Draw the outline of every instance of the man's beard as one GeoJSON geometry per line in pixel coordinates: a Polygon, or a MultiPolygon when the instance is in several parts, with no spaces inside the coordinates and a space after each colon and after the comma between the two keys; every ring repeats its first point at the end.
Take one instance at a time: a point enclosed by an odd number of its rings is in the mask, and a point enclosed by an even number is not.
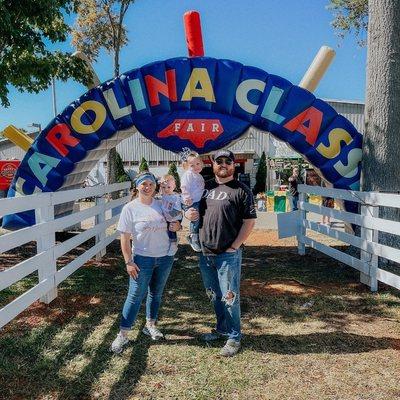
{"type": "Polygon", "coordinates": [[[214,173],[217,177],[222,178],[226,178],[234,175],[234,169],[229,168],[222,168],[219,166],[214,166],[214,173]]]}

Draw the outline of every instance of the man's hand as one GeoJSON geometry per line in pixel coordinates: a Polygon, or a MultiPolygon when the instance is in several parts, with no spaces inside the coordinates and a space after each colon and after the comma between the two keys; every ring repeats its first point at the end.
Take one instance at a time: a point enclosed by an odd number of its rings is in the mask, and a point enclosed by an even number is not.
{"type": "Polygon", "coordinates": [[[188,220],[193,221],[197,221],[199,218],[199,212],[194,208],[190,208],[185,212],[185,216],[188,220]]]}
{"type": "Polygon", "coordinates": [[[181,225],[179,221],[174,221],[169,224],[169,231],[174,232],[176,232],[180,230],[181,229],[181,225]]]}
{"type": "Polygon", "coordinates": [[[133,279],[137,279],[139,271],[140,271],[139,267],[132,261],[126,264],[126,268],[127,272],[133,279]]]}
{"type": "Polygon", "coordinates": [[[228,253],[232,253],[236,252],[236,249],[235,249],[231,247],[230,247],[224,252],[228,253]]]}

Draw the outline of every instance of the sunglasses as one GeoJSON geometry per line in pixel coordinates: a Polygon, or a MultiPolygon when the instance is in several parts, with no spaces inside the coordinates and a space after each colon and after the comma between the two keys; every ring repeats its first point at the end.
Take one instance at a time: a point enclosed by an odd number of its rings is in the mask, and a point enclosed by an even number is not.
{"type": "Polygon", "coordinates": [[[232,165],[233,163],[233,161],[228,158],[224,159],[217,158],[215,161],[218,165],[226,164],[227,165],[232,165]]]}

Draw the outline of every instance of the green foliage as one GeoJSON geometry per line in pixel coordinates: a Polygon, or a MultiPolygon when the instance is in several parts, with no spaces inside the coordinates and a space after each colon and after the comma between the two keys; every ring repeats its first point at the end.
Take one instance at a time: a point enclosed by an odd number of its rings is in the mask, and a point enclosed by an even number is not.
{"type": "Polygon", "coordinates": [[[180,191],[180,178],[178,173],[176,164],[173,162],[172,162],[169,167],[168,174],[172,175],[175,179],[176,185],[176,190],[179,191],[180,191]]]}
{"type": "Polygon", "coordinates": [[[121,157],[119,153],[117,151],[116,153],[115,161],[116,169],[116,181],[120,183],[123,182],[129,181],[131,180],[129,176],[125,171],[124,167],[123,166],[123,162],[121,157]]]}
{"type": "Polygon", "coordinates": [[[140,172],[149,171],[149,167],[147,161],[143,156],[140,164],[139,167],[139,174],[140,172]]]}
{"type": "Polygon", "coordinates": [[[366,39],[361,36],[366,33],[368,26],[368,0],[330,0],[330,4],[326,7],[334,12],[334,20],[332,21],[332,25],[339,37],[343,38],[345,35],[354,31],[355,35],[359,38],[358,43],[362,46],[366,45],[366,39]]]}
{"type": "Polygon", "coordinates": [[[38,92],[45,89],[50,85],[52,76],[64,81],[71,77],[85,84],[88,83],[88,76],[84,62],[74,57],[69,53],[58,51],[52,52],[47,49],[47,44],[66,41],[70,30],[64,19],[64,15],[69,15],[73,10],[73,0],[22,0],[20,1],[0,1],[0,104],[5,107],[9,106],[8,94],[9,92],[8,85],[15,86],[19,91],[38,92]]]}
{"type": "Polygon", "coordinates": [[[114,67],[114,76],[119,75],[119,55],[121,48],[128,43],[127,32],[126,26],[123,23],[127,10],[134,0],[80,0],[77,7],[77,18],[72,31],[72,43],[78,50],[83,52],[91,61],[95,61],[98,57],[100,49],[104,48],[108,53],[113,55],[114,67]]]}
{"type": "Polygon", "coordinates": [[[265,192],[266,186],[267,171],[266,156],[265,152],[263,151],[259,162],[257,171],[256,176],[256,182],[253,191],[256,194],[261,192],[265,192]]]}

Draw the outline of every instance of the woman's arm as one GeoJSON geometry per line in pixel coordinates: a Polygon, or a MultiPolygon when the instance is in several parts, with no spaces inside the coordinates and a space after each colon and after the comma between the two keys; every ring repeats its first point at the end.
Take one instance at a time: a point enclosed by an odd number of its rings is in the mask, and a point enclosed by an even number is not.
{"type": "Polygon", "coordinates": [[[127,271],[128,274],[134,279],[136,279],[140,270],[138,266],[134,263],[132,259],[131,240],[131,235],[130,233],[123,232],[121,235],[120,244],[121,242],[121,248],[123,255],[127,271]]]}

